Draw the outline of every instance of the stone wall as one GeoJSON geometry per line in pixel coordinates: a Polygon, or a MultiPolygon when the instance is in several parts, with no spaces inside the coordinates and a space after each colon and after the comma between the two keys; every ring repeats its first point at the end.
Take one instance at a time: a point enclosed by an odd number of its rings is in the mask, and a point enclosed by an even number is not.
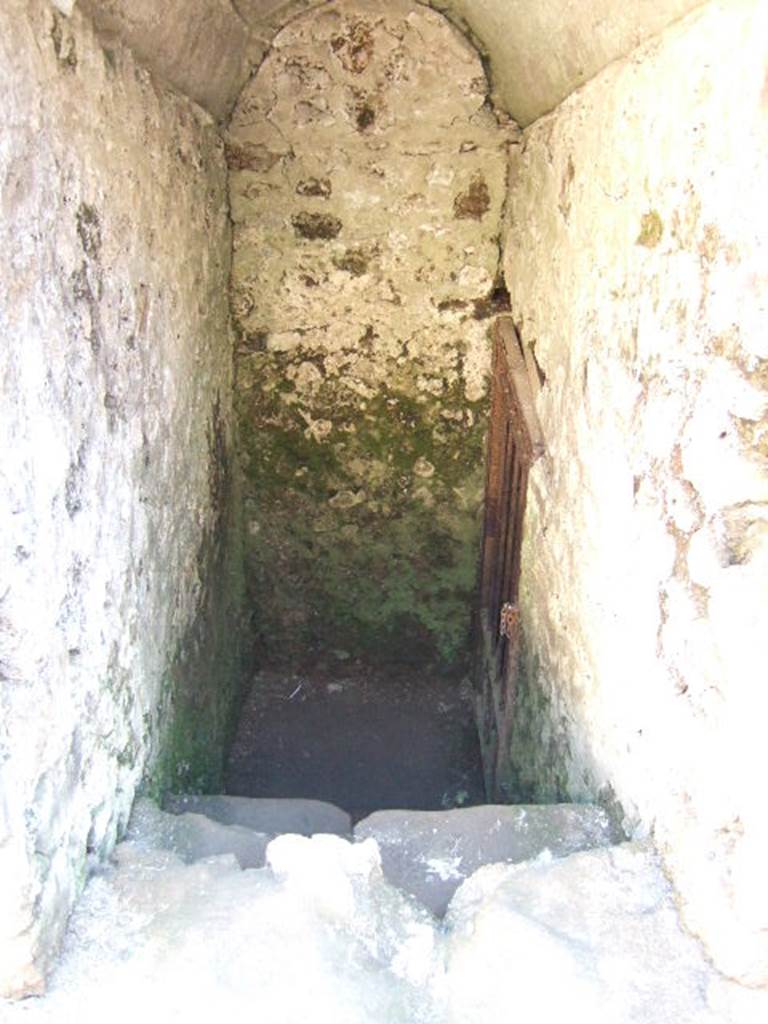
{"type": "Polygon", "coordinates": [[[768,983],[768,890],[763,879],[768,854],[763,767],[767,713],[764,641],[768,569],[768,494],[766,412],[768,376],[768,209],[765,196],[768,143],[768,12],[763,3],[740,0],[709,5],[624,61],[613,65],[527,132],[513,165],[504,262],[513,315],[547,378],[537,403],[548,451],[532,470],[523,561],[523,614],[527,651],[507,783],[513,796],[618,800],[630,830],[653,831],[679,894],[686,923],[702,937],[720,969],[750,984],[768,983]]]}
{"type": "Polygon", "coordinates": [[[237,582],[232,539],[231,352],[227,304],[229,238],[224,150],[206,115],[153,84],[121,47],[103,52],[77,9],[70,21],[42,0],[6,0],[0,11],[0,90],[4,98],[0,142],[0,356],[2,460],[0,464],[0,950],[0,992],[17,994],[37,990],[90,860],[107,854],[125,822],[141,777],[152,789],[209,784],[217,778],[233,700],[237,582]]]}
{"type": "Polygon", "coordinates": [[[250,587],[269,652],[326,643],[352,651],[455,662],[466,649],[478,554],[489,358],[488,319],[499,304],[500,217],[506,182],[506,138],[486,100],[487,85],[478,56],[443,17],[418,4],[344,0],[305,14],[287,25],[237,104],[228,135],[234,239],[233,308],[238,333],[237,404],[244,456],[250,587]]]}

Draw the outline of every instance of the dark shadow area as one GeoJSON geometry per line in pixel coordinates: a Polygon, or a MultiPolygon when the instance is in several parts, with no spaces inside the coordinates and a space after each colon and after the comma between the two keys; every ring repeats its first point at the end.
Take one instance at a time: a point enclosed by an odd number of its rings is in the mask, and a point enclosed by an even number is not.
{"type": "Polygon", "coordinates": [[[356,821],[375,810],[392,808],[436,810],[485,802],[479,745],[469,695],[458,678],[448,678],[434,670],[399,667],[374,668],[360,661],[329,656],[297,670],[259,670],[244,704],[237,735],[228,760],[225,779],[227,794],[256,797],[298,797],[325,800],[344,808],[356,821]]]}

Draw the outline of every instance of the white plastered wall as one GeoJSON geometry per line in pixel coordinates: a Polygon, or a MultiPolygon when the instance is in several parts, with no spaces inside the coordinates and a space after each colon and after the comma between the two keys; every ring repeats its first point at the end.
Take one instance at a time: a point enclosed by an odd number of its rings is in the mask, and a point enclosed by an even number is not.
{"type": "Polygon", "coordinates": [[[719,968],[749,984],[768,984],[768,902],[763,870],[768,859],[764,788],[765,673],[764,626],[768,600],[768,497],[766,411],[768,375],[768,199],[768,9],[758,1],[713,2],[627,58],[614,64],[527,131],[513,166],[504,264],[514,315],[547,378],[537,404],[549,451],[531,473],[522,591],[528,655],[512,755],[513,772],[544,798],[563,792],[576,799],[613,794],[625,811],[628,828],[654,832],[679,894],[685,922],[703,939],[719,968]]]}
{"type": "Polygon", "coordinates": [[[38,989],[85,875],[87,860],[107,854],[129,813],[136,785],[162,749],[174,715],[169,670],[199,611],[205,584],[199,573],[218,521],[211,484],[213,429],[227,429],[231,384],[227,299],[229,244],[223,149],[207,115],[155,85],[124,50],[102,51],[82,14],[67,20],[43,0],[7,0],[0,9],[0,250],[4,255],[0,273],[0,664],[0,994],[24,994],[38,989]]]}

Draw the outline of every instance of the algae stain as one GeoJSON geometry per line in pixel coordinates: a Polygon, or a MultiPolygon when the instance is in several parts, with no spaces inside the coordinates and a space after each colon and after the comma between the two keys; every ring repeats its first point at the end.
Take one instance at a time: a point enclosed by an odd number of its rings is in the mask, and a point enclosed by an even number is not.
{"type": "Polygon", "coordinates": [[[635,244],[643,246],[647,248],[655,248],[659,243],[663,235],[664,227],[663,222],[659,214],[656,210],[652,210],[645,213],[641,219],[640,231],[635,244]]]}
{"type": "Polygon", "coordinates": [[[460,385],[446,387],[440,396],[417,394],[387,386],[368,400],[348,395],[326,380],[322,394],[311,397],[311,415],[328,417],[329,432],[319,439],[307,429],[307,409],[274,386],[285,367],[276,362],[249,397],[240,396],[240,434],[245,463],[245,497],[257,526],[247,541],[252,603],[259,617],[267,654],[333,643],[363,656],[388,657],[395,651],[400,659],[415,662],[436,658],[455,668],[467,647],[479,539],[478,510],[482,495],[484,403],[469,411],[460,385]]]}
{"type": "Polygon", "coordinates": [[[76,216],[77,233],[85,256],[92,260],[98,260],[101,251],[102,243],[101,225],[98,211],[92,206],[83,202],[79,205],[76,216]]]}
{"type": "Polygon", "coordinates": [[[56,59],[63,70],[69,74],[77,70],[78,62],[75,41],[66,28],[64,20],[58,12],[54,12],[50,34],[56,59]]]}

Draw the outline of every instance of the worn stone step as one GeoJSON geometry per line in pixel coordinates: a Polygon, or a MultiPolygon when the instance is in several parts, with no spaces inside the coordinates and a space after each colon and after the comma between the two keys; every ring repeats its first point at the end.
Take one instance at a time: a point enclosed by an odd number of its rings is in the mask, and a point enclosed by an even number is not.
{"type": "Polygon", "coordinates": [[[505,1007],[513,991],[515,1005],[526,1009],[518,1015],[524,1020],[588,1024],[757,1024],[765,1019],[765,1003],[743,1006],[743,1016],[728,1013],[733,991],[708,966],[701,947],[680,928],[672,891],[650,842],[631,842],[577,853],[558,859],[542,857],[524,864],[486,865],[461,885],[450,904],[444,921],[446,978],[451,1024],[506,1021],[505,1007]]]}
{"type": "Polygon", "coordinates": [[[273,836],[284,833],[292,833],[308,836],[318,833],[334,834],[346,837],[352,836],[352,822],[349,814],[333,804],[311,799],[285,798],[256,798],[222,795],[167,795],[163,802],[164,809],[173,814],[193,813],[202,814],[215,821],[228,826],[240,826],[273,836]]]}
{"type": "Polygon", "coordinates": [[[275,835],[239,825],[227,825],[199,813],[188,812],[177,814],[164,812],[148,799],[138,799],[134,805],[125,838],[143,848],[160,848],[176,855],[187,865],[212,856],[233,855],[242,869],[264,867],[266,847],[275,835]]]}
{"type": "Polygon", "coordinates": [[[384,810],[373,813],[354,827],[355,840],[374,838],[380,847],[384,874],[391,883],[415,897],[438,915],[442,915],[458,886],[481,866],[494,863],[519,863],[534,859],[547,849],[556,859],[576,852],[617,843],[625,838],[602,807],[595,805],[555,804],[551,805],[487,805],[443,811],[384,810]]]}

